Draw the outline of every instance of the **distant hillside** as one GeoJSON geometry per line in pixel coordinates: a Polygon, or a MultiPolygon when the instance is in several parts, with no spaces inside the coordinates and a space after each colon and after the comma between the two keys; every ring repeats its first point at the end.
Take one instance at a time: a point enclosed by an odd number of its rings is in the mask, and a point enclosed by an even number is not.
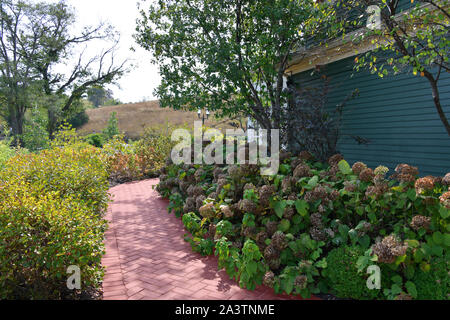
{"type": "MultiPolygon", "coordinates": [[[[89,134],[95,132],[100,133],[106,126],[111,114],[116,111],[119,124],[119,128],[121,132],[125,132],[130,137],[135,138],[141,135],[146,127],[151,127],[157,125],[163,125],[168,122],[173,125],[180,125],[187,124],[192,128],[194,121],[199,120],[196,112],[177,111],[167,108],[160,108],[158,101],[148,101],[150,102],[137,103],[103,107],[96,109],[87,110],[89,117],[89,122],[78,131],[82,134],[89,134]]],[[[212,115],[206,123],[206,126],[220,129],[227,128],[231,128],[230,121],[224,120],[216,121],[212,115]]]]}

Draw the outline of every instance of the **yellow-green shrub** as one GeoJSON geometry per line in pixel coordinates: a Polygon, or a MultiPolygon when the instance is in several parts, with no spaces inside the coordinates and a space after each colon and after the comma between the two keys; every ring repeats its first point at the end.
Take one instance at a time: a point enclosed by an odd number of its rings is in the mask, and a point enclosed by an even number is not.
{"type": "Polygon", "coordinates": [[[68,266],[75,265],[81,268],[82,290],[92,287],[97,288],[102,276],[101,257],[103,253],[103,236],[107,222],[101,217],[108,204],[108,177],[103,154],[100,150],[77,143],[73,145],[69,144],[57,147],[34,154],[20,154],[10,159],[0,171],[0,298],[44,299],[63,298],[75,293],[67,291],[66,282],[68,277],[66,273],[68,266]]]}
{"type": "Polygon", "coordinates": [[[68,276],[66,272],[69,266],[75,265],[81,268],[82,289],[98,286],[103,274],[101,263],[101,257],[103,253],[103,234],[107,223],[86,206],[72,198],[61,199],[57,192],[53,192],[39,196],[30,196],[33,187],[23,181],[6,186],[3,184],[0,188],[0,299],[57,299],[64,298],[71,293],[67,290],[66,283],[68,276]]]}
{"type": "Polygon", "coordinates": [[[108,198],[107,192],[109,187],[105,161],[104,162],[102,152],[93,147],[86,147],[78,149],[69,147],[62,147],[45,150],[37,154],[18,155],[7,162],[5,167],[0,174],[0,179],[4,181],[14,181],[14,183],[20,181],[31,185],[30,192],[30,196],[38,196],[46,194],[50,192],[57,192],[61,198],[71,197],[81,202],[89,207],[93,211],[99,212],[107,208],[108,198]]]}

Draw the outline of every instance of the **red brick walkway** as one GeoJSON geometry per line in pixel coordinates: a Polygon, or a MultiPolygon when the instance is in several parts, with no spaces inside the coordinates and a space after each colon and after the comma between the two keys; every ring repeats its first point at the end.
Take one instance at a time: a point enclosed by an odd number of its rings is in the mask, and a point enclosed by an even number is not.
{"type": "Polygon", "coordinates": [[[106,254],[102,261],[106,269],[103,287],[105,300],[134,300],[138,299],[153,300],[203,300],[207,299],[220,300],[257,300],[292,299],[291,297],[274,295],[272,289],[261,287],[252,292],[241,288],[223,271],[217,271],[217,261],[215,257],[203,257],[197,253],[193,253],[189,244],[184,241],[183,237],[185,233],[181,220],[167,213],[167,203],[152,188],[158,180],[148,180],[142,182],[126,184],[115,187],[109,190],[114,197],[114,202],[110,205],[107,215],[110,227],[106,234],[106,254]]]}

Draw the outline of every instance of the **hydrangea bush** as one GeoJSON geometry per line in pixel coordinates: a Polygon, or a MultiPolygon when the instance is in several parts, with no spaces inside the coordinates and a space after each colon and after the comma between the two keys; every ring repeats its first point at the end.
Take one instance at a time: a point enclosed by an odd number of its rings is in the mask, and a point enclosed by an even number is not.
{"type": "Polygon", "coordinates": [[[299,294],[307,298],[310,294],[331,293],[341,298],[368,299],[449,299],[450,202],[450,173],[443,177],[419,177],[418,168],[404,164],[399,165],[393,174],[384,166],[372,169],[360,161],[350,166],[341,155],[332,156],[327,163],[316,162],[310,153],[303,152],[296,156],[284,153],[280,156],[282,164],[276,176],[260,176],[258,165],[209,166],[205,165],[174,165],[169,161],[163,169],[157,189],[161,195],[170,199],[170,211],[181,217],[190,234],[187,238],[194,250],[206,255],[215,254],[221,267],[243,287],[251,289],[262,283],[273,288],[278,293],[299,294]],[[369,290],[366,284],[369,276],[366,269],[374,264],[381,269],[381,289],[369,290]]]}

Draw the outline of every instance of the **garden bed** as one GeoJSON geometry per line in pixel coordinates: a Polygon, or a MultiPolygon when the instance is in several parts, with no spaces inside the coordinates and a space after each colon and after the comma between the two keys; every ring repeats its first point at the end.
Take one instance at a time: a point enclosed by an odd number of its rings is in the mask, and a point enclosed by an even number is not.
{"type": "Polygon", "coordinates": [[[204,255],[217,255],[221,267],[244,288],[252,289],[263,283],[273,288],[278,293],[299,294],[307,299],[310,295],[333,294],[339,298],[364,299],[449,299],[449,258],[450,176],[419,178],[418,168],[403,164],[398,166],[392,176],[386,167],[371,169],[362,163],[355,163],[351,168],[341,155],[332,156],[327,164],[316,162],[311,154],[304,152],[296,157],[286,154],[281,155],[282,164],[278,176],[260,177],[258,166],[250,165],[215,166],[169,165],[163,169],[157,191],[170,199],[169,210],[181,218],[189,234],[186,238],[194,250],[204,255]],[[379,268],[379,286],[367,272],[379,268]],[[368,289],[368,281],[380,289],[368,289]]]}

